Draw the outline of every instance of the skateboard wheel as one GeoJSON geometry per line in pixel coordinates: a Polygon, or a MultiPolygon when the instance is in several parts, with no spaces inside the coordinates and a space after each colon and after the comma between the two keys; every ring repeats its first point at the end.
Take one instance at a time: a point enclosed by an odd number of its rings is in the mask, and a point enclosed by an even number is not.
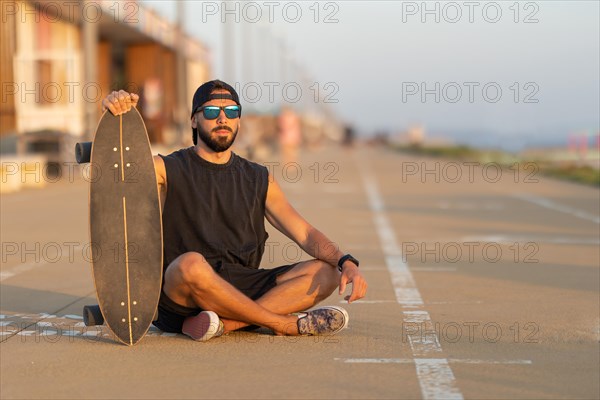
{"type": "Polygon", "coordinates": [[[85,326],[91,326],[102,325],[104,322],[104,318],[98,305],[87,305],[83,307],[83,318],[85,326]]]}
{"type": "Polygon", "coordinates": [[[75,154],[76,160],[78,164],[87,163],[90,161],[91,154],[92,142],[83,142],[79,143],[76,143],[75,148],[75,154]]]}

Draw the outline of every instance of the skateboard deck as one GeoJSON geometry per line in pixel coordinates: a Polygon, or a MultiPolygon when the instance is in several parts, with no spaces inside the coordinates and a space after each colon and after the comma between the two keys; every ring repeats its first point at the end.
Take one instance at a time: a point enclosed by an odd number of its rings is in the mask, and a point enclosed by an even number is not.
{"type": "Polygon", "coordinates": [[[115,116],[107,111],[101,118],[91,147],[89,204],[90,208],[90,230],[93,276],[101,316],[118,340],[128,345],[133,345],[143,338],[153,321],[159,300],[162,281],[163,252],[161,211],[152,155],[144,123],[136,108],[120,116],[115,116]]]}

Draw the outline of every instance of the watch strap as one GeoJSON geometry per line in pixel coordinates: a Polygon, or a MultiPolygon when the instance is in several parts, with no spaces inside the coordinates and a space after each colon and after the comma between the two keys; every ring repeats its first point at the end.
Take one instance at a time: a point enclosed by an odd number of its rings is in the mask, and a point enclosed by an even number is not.
{"type": "Polygon", "coordinates": [[[359,265],[359,261],[350,254],[346,254],[339,259],[338,264],[338,270],[341,272],[343,268],[343,264],[347,261],[349,261],[353,263],[358,267],[359,265]]]}

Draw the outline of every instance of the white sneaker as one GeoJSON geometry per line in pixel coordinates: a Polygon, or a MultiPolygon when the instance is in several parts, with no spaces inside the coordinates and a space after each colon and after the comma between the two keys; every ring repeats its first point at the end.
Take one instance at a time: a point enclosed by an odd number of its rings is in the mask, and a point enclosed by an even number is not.
{"type": "Polygon", "coordinates": [[[218,337],[222,335],[224,331],[224,327],[223,323],[215,312],[211,311],[203,311],[196,316],[192,317],[187,317],[184,321],[181,332],[197,341],[204,342],[214,337],[218,337]]]}

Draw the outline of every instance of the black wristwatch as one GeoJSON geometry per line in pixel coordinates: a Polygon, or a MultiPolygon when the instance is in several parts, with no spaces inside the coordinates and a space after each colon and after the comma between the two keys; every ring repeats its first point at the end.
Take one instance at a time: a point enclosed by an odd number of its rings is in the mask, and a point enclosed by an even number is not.
{"type": "Polygon", "coordinates": [[[340,258],[340,259],[338,262],[338,269],[341,273],[343,264],[347,261],[349,261],[353,263],[358,267],[359,265],[359,261],[350,254],[347,254],[340,258]]]}

